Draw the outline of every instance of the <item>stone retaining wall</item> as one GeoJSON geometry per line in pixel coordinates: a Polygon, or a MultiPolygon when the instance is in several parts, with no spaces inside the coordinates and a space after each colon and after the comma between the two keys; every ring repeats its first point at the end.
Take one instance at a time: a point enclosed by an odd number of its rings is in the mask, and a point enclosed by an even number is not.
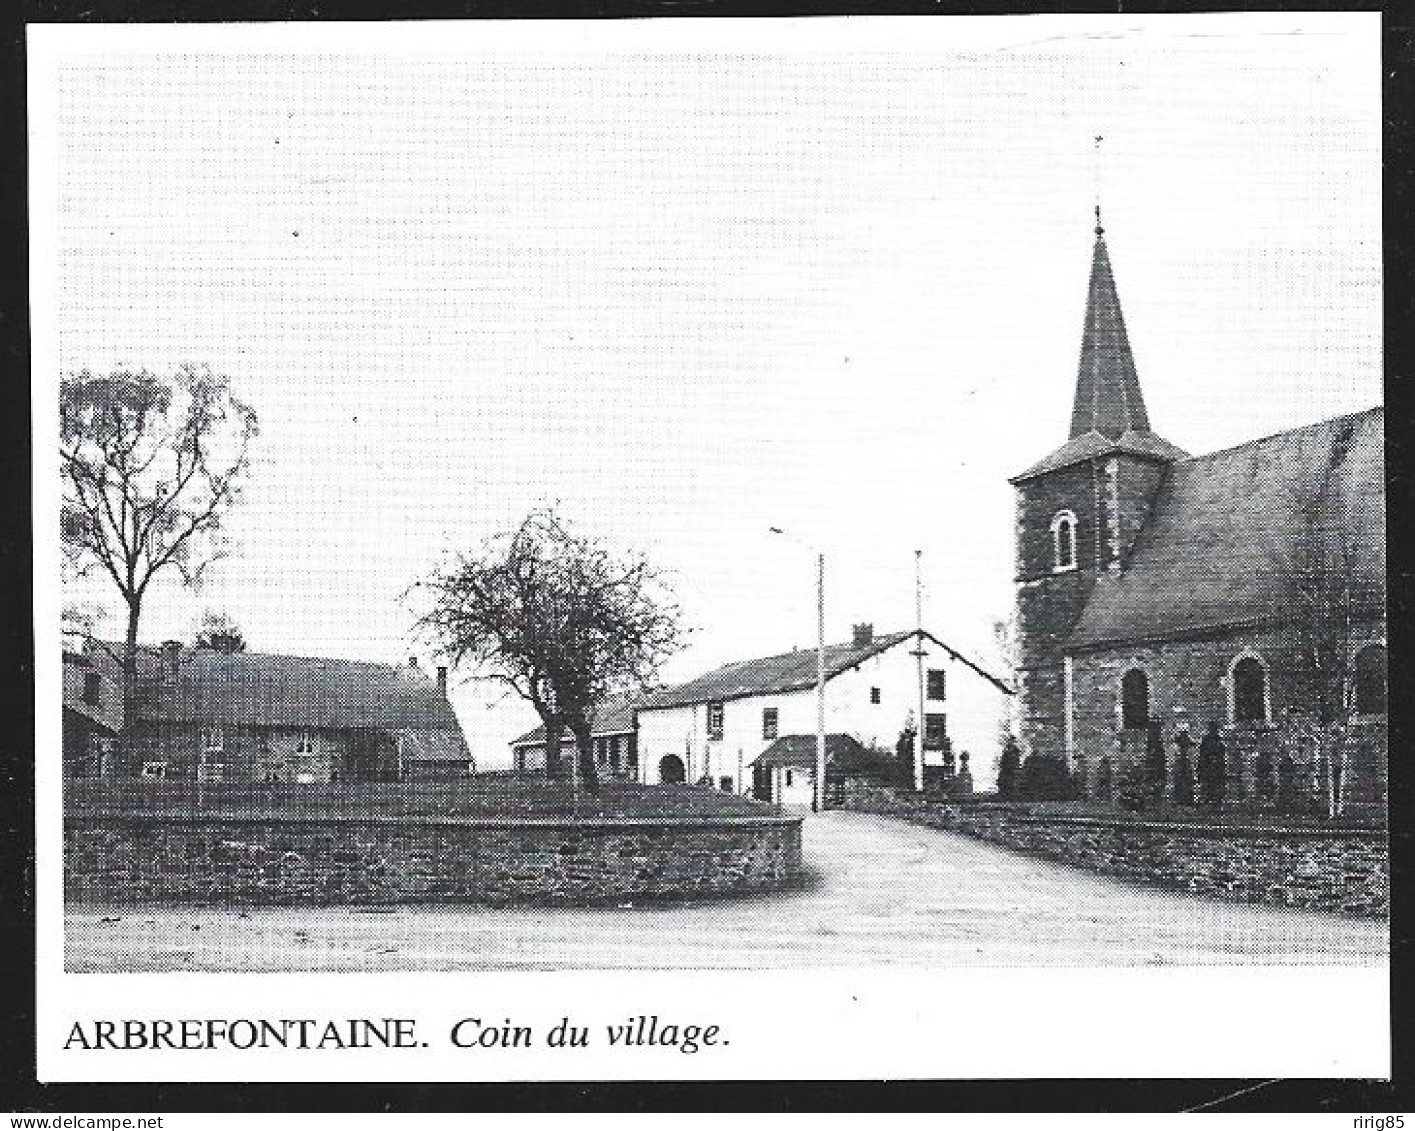
{"type": "Polygon", "coordinates": [[[493,904],[530,903],[577,905],[632,898],[692,897],[768,890],[790,885],[801,876],[801,819],[771,816],[682,819],[623,819],[592,822],[389,819],[183,817],[130,815],[70,815],[65,822],[65,891],[67,900],[283,903],[372,903],[446,901],[493,904]]]}
{"type": "Polygon", "coordinates": [[[1215,825],[1190,829],[1179,826],[1029,815],[1023,808],[948,805],[880,789],[856,794],[845,803],[847,808],[902,817],[918,823],[967,834],[1018,851],[1142,883],[1243,902],[1267,903],[1367,917],[1389,916],[1389,857],[1384,833],[1326,829],[1226,829],[1215,825]]]}

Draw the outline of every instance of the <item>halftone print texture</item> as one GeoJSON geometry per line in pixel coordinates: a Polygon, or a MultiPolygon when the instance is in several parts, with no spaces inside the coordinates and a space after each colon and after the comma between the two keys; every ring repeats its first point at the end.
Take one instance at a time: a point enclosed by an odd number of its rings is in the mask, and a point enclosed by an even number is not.
{"type": "Polygon", "coordinates": [[[1374,34],[1293,16],[1285,24],[1118,19],[1041,37],[1005,19],[926,48],[789,50],[701,45],[511,49],[449,24],[447,49],[120,51],[67,56],[55,72],[52,177],[35,188],[54,215],[55,395],[62,401],[64,962],[70,972],[1381,964],[1387,953],[1385,520],[1381,346],[1379,65],[1374,34]]]}

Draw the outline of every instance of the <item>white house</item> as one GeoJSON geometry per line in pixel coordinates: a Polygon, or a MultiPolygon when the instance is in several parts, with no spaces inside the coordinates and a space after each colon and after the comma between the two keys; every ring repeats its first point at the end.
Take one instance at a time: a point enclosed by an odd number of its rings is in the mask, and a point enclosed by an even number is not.
{"type": "MultiPolygon", "coordinates": [[[[817,734],[816,649],[801,650],[728,664],[679,686],[656,692],[638,707],[637,718],[639,779],[647,783],[706,782],[741,794],[751,790],[755,760],[781,738],[817,734]]],[[[832,736],[847,736],[866,749],[893,753],[902,731],[918,716],[920,696],[917,650],[923,651],[925,763],[940,765],[949,751],[956,756],[964,749],[952,735],[992,735],[1009,687],[927,631],[912,630],[875,636],[870,625],[857,625],[851,642],[826,648],[826,731],[832,736]]],[[[772,800],[791,802],[810,798],[811,772],[782,764],[773,766],[772,800]]],[[[992,749],[974,751],[990,760],[992,749]]]]}

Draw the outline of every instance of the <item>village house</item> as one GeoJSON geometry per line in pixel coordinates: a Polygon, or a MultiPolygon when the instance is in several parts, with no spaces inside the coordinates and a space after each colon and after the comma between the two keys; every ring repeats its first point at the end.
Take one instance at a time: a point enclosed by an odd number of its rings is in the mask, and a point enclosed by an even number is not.
{"type": "Polygon", "coordinates": [[[64,772],[66,776],[98,776],[103,756],[121,729],[123,716],[121,663],[115,650],[99,647],[83,633],[66,631],[63,636],[62,668],[63,693],[62,740],[64,772]]]}
{"type": "MultiPolygon", "coordinates": [[[[602,777],[630,780],[638,779],[638,759],[634,712],[643,696],[626,693],[610,697],[591,716],[592,745],[597,769],[602,777]]],[[[546,766],[546,736],[543,724],[512,741],[513,768],[518,775],[543,774],[546,766]]],[[[561,741],[562,758],[567,760],[574,755],[574,738],[565,730],[561,741]]]]}
{"type": "Polygon", "coordinates": [[[1381,805],[1386,793],[1386,674],[1383,410],[1378,408],[1309,425],[1202,456],[1191,456],[1151,430],[1102,229],[1097,223],[1071,431],[1064,445],[1011,480],[1016,490],[1016,565],[1020,739],[1029,752],[1063,757],[1093,793],[1105,779],[1117,780],[1143,756],[1148,726],[1157,720],[1172,760],[1175,738],[1188,730],[1197,739],[1214,723],[1226,752],[1229,798],[1259,802],[1272,797],[1283,760],[1311,791],[1335,790],[1343,803],[1381,805]],[[1345,667],[1343,736],[1339,767],[1319,766],[1313,739],[1315,647],[1330,649],[1345,667]]]}
{"type": "MultiPolygon", "coordinates": [[[[808,804],[814,787],[814,756],[803,766],[801,736],[808,736],[813,752],[817,727],[817,654],[814,648],[727,664],[679,686],[656,691],[637,710],[639,779],[648,783],[696,782],[788,805],[808,804]]],[[[826,730],[840,756],[857,748],[892,758],[902,732],[915,724],[920,700],[918,651],[923,653],[924,685],[923,737],[926,761],[952,771],[959,753],[949,735],[954,724],[967,733],[990,733],[1007,685],[928,632],[912,630],[876,636],[869,624],[856,625],[851,642],[826,647],[826,730]]]]}
{"type": "Polygon", "coordinates": [[[384,780],[462,777],[474,772],[474,762],[446,696],[445,668],[433,680],[412,661],[406,666],[195,648],[171,642],[158,649],[141,647],[131,740],[120,745],[115,741],[123,726],[121,646],[103,641],[66,639],[64,654],[64,760],[67,775],[309,783],[339,780],[384,780]]]}

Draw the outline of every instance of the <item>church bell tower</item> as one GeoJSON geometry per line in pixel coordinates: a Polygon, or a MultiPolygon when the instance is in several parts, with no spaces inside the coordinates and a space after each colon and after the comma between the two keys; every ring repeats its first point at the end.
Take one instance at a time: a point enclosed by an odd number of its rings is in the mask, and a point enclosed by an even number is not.
{"type": "Polygon", "coordinates": [[[1017,667],[1021,740],[1027,752],[1070,757],[1070,669],[1065,642],[1095,587],[1123,573],[1127,557],[1171,462],[1187,454],[1151,431],[1097,206],[1094,245],[1070,433],[1064,445],[1011,480],[1016,492],[1016,577],[1018,644],[1017,667]]]}

